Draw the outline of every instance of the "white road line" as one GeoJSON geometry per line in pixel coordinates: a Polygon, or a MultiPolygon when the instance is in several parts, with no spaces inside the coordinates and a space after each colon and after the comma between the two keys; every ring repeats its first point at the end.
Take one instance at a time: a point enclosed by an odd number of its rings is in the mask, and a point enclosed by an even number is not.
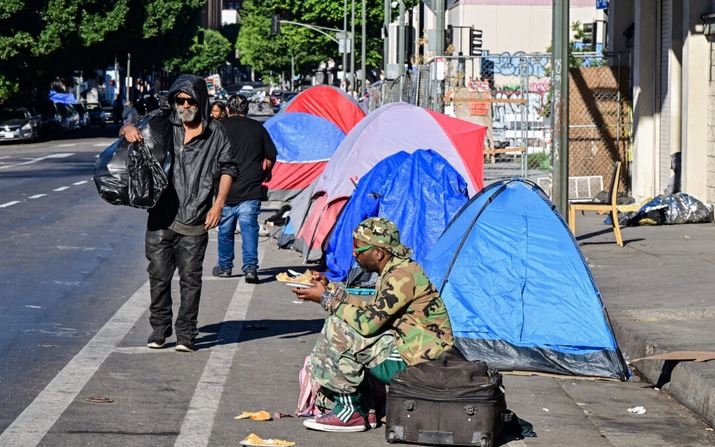
{"type": "Polygon", "coordinates": [[[32,447],[38,445],[46,434],[76,397],[94,374],[112,352],[116,349],[118,344],[136,323],[146,310],[149,302],[149,286],[148,282],[138,289],[131,297],[97,333],[90,341],[55,377],[34,400],[0,436],[0,445],[32,447]]]}
{"type": "Polygon", "coordinates": [[[20,201],[10,201],[12,202],[3,203],[5,204],[0,204],[0,208],[4,208],[20,203],[20,201]]]}
{"type": "Polygon", "coordinates": [[[65,158],[74,155],[73,153],[59,153],[57,154],[53,154],[46,156],[30,159],[24,162],[0,166],[0,169],[5,169],[20,166],[36,163],[47,159],[56,158],[65,158]]]}
{"type": "MultiPolygon", "coordinates": [[[[174,446],[179,447],[200,447],[208,445],[221,396],[237,349],[237,341],[240,335],[248,308],[249,303],[255,289],[255,285],[239,281],[223,320],[240,322],[234,326],[222,325],[218,335],[218,343],[211,348],[211,353],[194,393],[174,446]]],[[[259,265],[262,261],[264,253],[259,254],[259,265]]]]}
{"type": "Polygon", "coordinates": [[[28,197],[30,199],[34,199],[43,197],[47,195],[48,194],[38,194],[28,197]]]}
{"type": "Polygon", "coordinates": [[[67,190],[65,189],[69,189],[69,187],[67,186],[61,186],[63,187],[59,187],[52,190],[56,192],[67,190]]]}
{"type": "Polygon", "coordinates": [[[65,144],[59,144],[55,146],[57,147],[72,147],[78,145],[75,143],[63,143],[65,144]]]}
{"type": "MultiPolygon", "coordinates": [[[[149,302],[149,283],[147,282],[131,296],[128,300],[73,359],[69,362],[33,401],[0,436],[0,446],[15,445],[26,447],[36,447],[109,356],[112,352],[139,351],[134,349],[121,348],[117,345],[133,327],[146,310],[149,302]]],[[[211,352],[193,395],[174,446],[208,446],[209,441],[221,396],[237,349],[237,343],[255,286],[239,281],[222,321],[239,321],[238,325],[222,325],[218,335],[218,344],[211,347],[211,352]]],[[[263,253],[259,254],[259,263],[263,258],[263,253]]]]}
{"type": "Polygon", "coordinates": [[[82,180],[84,181],[80,181],[72,183],[72,185],[80,185],[84,184],[88,182],[87,180],[82,180]]]}

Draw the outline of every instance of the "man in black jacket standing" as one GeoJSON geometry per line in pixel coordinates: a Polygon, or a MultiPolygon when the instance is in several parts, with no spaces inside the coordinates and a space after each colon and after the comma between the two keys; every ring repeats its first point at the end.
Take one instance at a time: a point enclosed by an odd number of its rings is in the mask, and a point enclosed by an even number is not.
{"type": "MultiPolygon", "coordinates": [[[[148,127],[162,119],[170,119],[172,135],[166,137],[167,156],[174,158],[169,173],[169,186],[162,194],[156,206],[149,210],[144,252],[149,262],[148,270],[150,281],[150,322],[152,330],[147,342],[148,348],[161,349],[172,332],[172,310],[171,283],[174,273],[178,268],[181,302],[175,324],[177,340],[176,351],[191,352],[195,350],[194,342],[198,334],[197,321],[202,284],[202,266],[208,241],[208,230],[218,225],[225,200],[234,178],[239,174],[231,144],[220,123],[209,118],[210,110],[207,86],[202,77],[184,74],[180,76],[169,89],[168,100],[170,109],[157,112],[157,117],[149,120],[148,127]]],[[[143,139],[140,129],[128,124],[119,131],[130,143],[143,139]]]]}
{"type": "Polygon", "coordinates": [[[264,193],[262,183],[271,180],[271,172],[277,156],[277,150],[269,134],[261,123],[247,117],[249,101],[243,95],[233,95],[227,99],[228,118],[221,121],[233,145],[236,161],[241,171],[239,176],[232,185],[221,214],[218,231],[218,261],[212,272],[216,277],[231,277],[234,258],[234,238],[237,222],[240,226],[242,242],[242,269],[247,283],[258,283],[258,247],[259,227],[258,218],[264,193]]]}

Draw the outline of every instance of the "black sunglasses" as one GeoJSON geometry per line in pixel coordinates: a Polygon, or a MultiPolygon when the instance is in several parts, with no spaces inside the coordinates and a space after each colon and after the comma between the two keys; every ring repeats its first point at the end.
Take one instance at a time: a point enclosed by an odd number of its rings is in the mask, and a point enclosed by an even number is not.
{"type": "Polygon", "coordinates": [[[191,106],[196,106],[199,104],[198,103],[194,98],[176,97],[175,96],[174,101],[176,105],[180,105],[182,106],[187,103],[191,106]]]}

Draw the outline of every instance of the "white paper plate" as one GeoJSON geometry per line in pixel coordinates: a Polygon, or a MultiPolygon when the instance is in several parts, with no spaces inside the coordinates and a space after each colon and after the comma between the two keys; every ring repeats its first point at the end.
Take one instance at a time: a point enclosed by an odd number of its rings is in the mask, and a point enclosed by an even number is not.
{"type": "Polygon", "coordinates": [[[283,282],[283,284],[290,288],[307,288],[312,287],[312,285],[299,282],[283,282]]]}

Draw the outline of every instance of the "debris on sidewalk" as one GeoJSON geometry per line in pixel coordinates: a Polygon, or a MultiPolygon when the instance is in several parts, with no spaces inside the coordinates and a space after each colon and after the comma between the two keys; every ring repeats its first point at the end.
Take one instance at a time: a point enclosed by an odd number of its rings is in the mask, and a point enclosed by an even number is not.
{"type": "Polygon", "coordinates": [[[270,413],[264,410],[254,412],[244,411],[233,419],[237,420],[242,419],[250,419],[256,421],[269,421],[272,419],[270,413]]]}
{"type": "Polygon", "coordinates": [[[251,433],[239,443],[244,446],[252,446],[275,447],[285,447],[294,446],[295,442],[277,439],[263,439],[253,433],[251,433]]]}
{"type": "Polygon", "coordinates": [[[628,408],[627,412],[628,411],[630,413],[641,415],[646,413],[648,411],[642,406],[635,406],[637,407],[628,408]]]}

